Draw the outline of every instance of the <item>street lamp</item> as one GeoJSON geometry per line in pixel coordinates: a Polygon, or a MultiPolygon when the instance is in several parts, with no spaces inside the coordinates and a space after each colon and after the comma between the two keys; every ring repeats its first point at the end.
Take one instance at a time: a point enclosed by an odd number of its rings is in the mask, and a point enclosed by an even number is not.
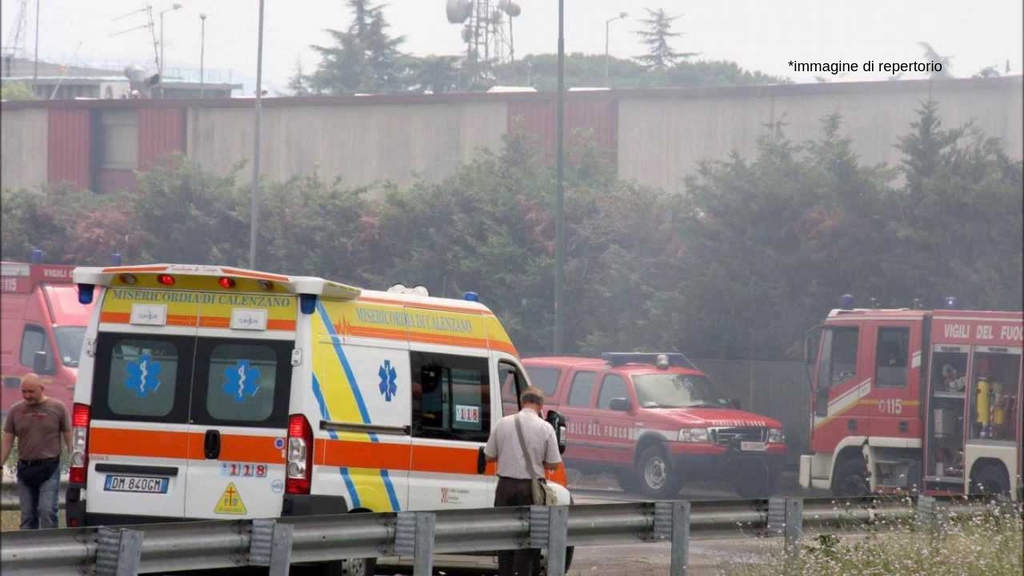
{"type": "Polygon", "coordinates": [[[182,6],[180,3],[174,3],[171,8],[165,9],[159,12],[160,26],[160,60],[158,74],[159,74],[160,94],[162,98],[164,95],[163,86],[164,74],[164,48],[165,44],[164,31],[164,14],[171,11],[181,10],[182,6]]]}
{"type": "Polygon", "coordinates": [[[625,18],[628,16],[627,12],[620,12],[617,16],[606,20],[605,49],[604,76],[604,85],[609,88],[609,27],[611,22],[625,18]]]}
{"type": "Polygon", "coordinates": [[[206,15],[202,12],[199,16],[201,20],[201,43],[200,66],[200,99],[204,98],[204,83],[205,78],[204,69],[205,34],[205,25],[206,15]]]}

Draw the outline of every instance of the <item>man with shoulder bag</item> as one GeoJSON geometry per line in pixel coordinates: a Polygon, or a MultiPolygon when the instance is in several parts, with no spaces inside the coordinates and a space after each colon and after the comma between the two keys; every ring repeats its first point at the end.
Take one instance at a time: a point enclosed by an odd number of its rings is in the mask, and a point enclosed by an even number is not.
{"type": "MultiPolygon", "coordinates": [[[[488,461],[497,461],[498,482],[494,502],[494,506],[549,505],[556,504],[554,493],[546,483],[544,469],[555,470],[561,462],[555,431],[541,416],[544,400],[543,391],[535,387],[528,387],[520,395],[520,411],[516,414],[503,417],[494,428],[485,447],[485,455],[488,461]]],[[[539,571],[539,549],[499,552],[499,575],[504,576],[531,576],[539,571]]]]}
{"type": "Polygon", "coordinates": [[[21,529],[57,528],[60,472],[61,439],[70,451],[71,435],[67,411],[62,402],[44,396],[44,379],[33,373],[29,373],[22,379],[21,388],[23,400],[12,406],[3,425],[3,439],[0,451],[0,466],[5,464],[11,453],[15,437],[18,442],[19,457],[17,465],[17,476],[21,514],[21,529]]]}

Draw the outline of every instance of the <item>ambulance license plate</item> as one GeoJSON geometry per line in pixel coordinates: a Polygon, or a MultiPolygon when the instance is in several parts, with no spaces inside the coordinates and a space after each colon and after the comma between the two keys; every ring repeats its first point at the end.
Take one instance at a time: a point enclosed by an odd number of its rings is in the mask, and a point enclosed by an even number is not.
{"type": "Polygon", "coordinates": [[[742,441],[740,444],[741,451],[766,451],[766,446],[764,442],[742,441]]]}
{"type": "Polygon", "coordinates": [[[104,489],[106,491],[142,493],[168,493],[169,478],[164,477],[125,476],[114,475],[108,475],[105,480],[104,489]]]}

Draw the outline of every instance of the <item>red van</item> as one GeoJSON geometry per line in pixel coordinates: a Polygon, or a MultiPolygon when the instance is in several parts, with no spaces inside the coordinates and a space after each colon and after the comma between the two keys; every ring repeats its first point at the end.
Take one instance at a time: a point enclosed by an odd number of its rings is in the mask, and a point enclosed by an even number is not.
{"type": "Polygon", "coordinates": [[[21,399],[20,387],[21,379],[27,372],[36,371],[52,379],[46,389],[47,395],[63,402],[70,408],[80,354],[87,324],[94,305],[79,304],[77,290],[70,277],[73,266],[46,264],[32,264],[2,261],[2,284],[0,318],[2,329],[0,336],[0,370],[2,377],[0,388],[0,411],[6,413],[10,406],[21,399]],[[36,366],[37,358],[39,352],[45,353],[45,362],[36,366]]]}
{"type": "Polygon", "coordinates": [[[722,399],[707,376],[680,353],[605,353],[602,358],[550,357],[525,358],[523,362],[532,383],[545,391],[547,407],[555,408],[567,418],[568,445],[564,455],[567,465],[584,472],[613,471],[624,491],[638,490],[648,497],[669,498],[676,495],[685,481],[719,479],[727,483],[742,497],[760,497],[774,492],[786,453],[785,439],[780,421],[734,408],[732,402],[722,399]]]}

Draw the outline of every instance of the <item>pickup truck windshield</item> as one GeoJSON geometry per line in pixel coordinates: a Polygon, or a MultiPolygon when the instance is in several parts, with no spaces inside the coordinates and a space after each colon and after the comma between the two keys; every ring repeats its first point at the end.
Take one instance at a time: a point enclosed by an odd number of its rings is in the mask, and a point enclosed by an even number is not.
{"type": "Polygon", "coordinates": [[[700,375],[686,374],[657,373],[653,374],[636,375],[632,377],[640,405],[647,408],[721,407],[726,406],[714,393],[711,382],[705,377],[700,375]]]}
{"type": "Polygon", "coordinates": [[[83,326],[56,327],[54,333],[61,361],[65,366],[72,367],[77,367],[79,363],[79,358],[84,339],[86,328],[83,326]]]}

